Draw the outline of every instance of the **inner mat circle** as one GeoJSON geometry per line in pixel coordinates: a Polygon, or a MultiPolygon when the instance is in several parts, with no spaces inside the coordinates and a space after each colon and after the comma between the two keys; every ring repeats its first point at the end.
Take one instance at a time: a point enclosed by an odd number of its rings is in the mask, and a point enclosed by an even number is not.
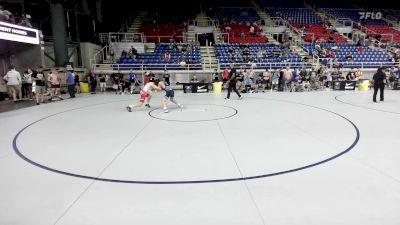
{"type": "Polygon", "coordinates": [[[156,119],[168,121],[179,122],[200,122],[217,120],[228,119],[238,114],[238,110],[232,107],[228,106],[209,104],[189,104],[180,108],[174,105],[168,107],[168,113],[164,112],[163,108],[158,108],[154,109],[149,112],[149,116],[150,116],[156,119]]]}

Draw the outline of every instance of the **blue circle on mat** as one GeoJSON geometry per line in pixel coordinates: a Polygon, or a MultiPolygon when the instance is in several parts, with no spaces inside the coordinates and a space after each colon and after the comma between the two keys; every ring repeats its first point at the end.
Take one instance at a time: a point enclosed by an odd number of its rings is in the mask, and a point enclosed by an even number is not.
{"type": "MultiPolygon", "coordinates": [[[[228,182],[248,180],[257,179],[276,176],[295,172],[303,170],[317,166],[326,163],[343,155],[347,153],[351,150],[356,146],[358,142],[360,137],[360,133],[358,128],[352,121],[345,117],[335,112],[325,109],[314,106],[296,102],[283,100],[267,99],[262,100],[270,100],[274,101],[290,103],[309,107],[330,113],[335,115],[343,119],[352,125],[356,133],[356,135],[352,144],[337,154],[325,159],[311,164],[296,168],[272,173],[264,174],[253,176],[242,177],[226,178],[206,180],[170,181],[160,181],[130,180],[126,180],[107,178],[96,177],[77,174],[59,170],[47,166],[36,162],[30,159],[23,154],[17,146],[17,142],[20,135],[27,129],[31,126],[44,120],[51,117],[61,114],[80,109],[85,108],[91,107],[99,104],[91,105],[68,110],[50,115],[35,121],[29,124],[23,128],[14,136],[12,144],[14,150],[17,155],[27,162],[33,165],[51,172],[74,177],[93,180],[107,182],[121,183],[140,184],[186,184],[209,183],[228,182]]],[[[109,102],[102,104],[108,104],[109,102]]]]}

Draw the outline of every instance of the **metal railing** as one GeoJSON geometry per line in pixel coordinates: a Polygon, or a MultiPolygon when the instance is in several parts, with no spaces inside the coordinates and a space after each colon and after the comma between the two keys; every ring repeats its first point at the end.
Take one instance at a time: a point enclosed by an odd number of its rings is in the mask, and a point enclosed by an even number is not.
{"type": "MultiPolygon", "coordinates": [[[[144,38],[144,42],[146,43],[148,42],[161,43],[168,43],[172,42],[173,39],[172,36],[146,36],[145,34],[144,38]]],[[[181,36],[175,36],[175,41],[178,42],[186,42],[186,35],[184,34],[181,36]]]]}
{"type": "MultiPolygon", "coordinates": [[[[267,63],[256,63],[256,66],[253,67],[252,64],[246,63],[234,63],[236,69],[252,69],[257,72],[259,72],[266,69],[289,68],[311,68],[313,63],[309,62],[269,62],[267,63]]],[[[221,70],[225,69],[230,67],[231,63],[227,62],[228,63],[220,63],[219,61],[218,65],[218,69],[221,70]]]]}
{"type": "Polygon", "coordinates": [[[142,33],[117,33],[111,32],[109,33],[108,34],[109,42],[107,43],[120,42],[144,42],[144,34],[142,33]]]}
{"type": "Polygon", "coordinates": [[[179,64],[146,64],[148,63],[142,64],[99,64],[95,63],[91,66],[92,70],[104,69],[107,68],[110,70],[116,71],[117,72],[130,70],[143,72],[148,71],[163,71],[167,70],[188,71],[202,71],[203,69],[201,64],[187,64],[183,65],[179,64]]]}
{"type": "Polygon", "coordinates": [[[123,25],[121,27],[117,33],[123,33],[127,31],[131,25],[134,19],[134,15],[135,16],[133,13],[132,15],[130,15],[123,25]]]}
{"type": "Polygon", "coordinates": [[[109,33],[99,33],[99,39],[101,44],[109,44],[109,33]]]}
{"type": "Polygon", "coordinates": [[[217,27],[219,26],[219,21],[217,20],[212,19],[209,17],[197,17],[196,19],[190,20],[188,22],[188,26],[198,26],[199,21],[197,20],[202,19],[206,19],[207,21],[208,26],[212,26],[217,27]]]}
{"type": "MultiPolygon", "coordinates": [[[[360,30],[362,32],[370,36],[371,34],[376,35],[380,33],[377,32],[362,25],[358,24],[354,24],[354,28],[356,28],[360,30]]],[[[389,44],[393,43],[394,37],[394,35],[392,34],[388,34],[388,33],[386,34],[380,34],[382,37],[381,39],[382,41],[383,36],[384,37],[389,37],[389,41],[383,43],[389,43],[389,44]]],[[[378,40],[374,37],[376,36],[373,36],[373,40],[378,40]]]]}

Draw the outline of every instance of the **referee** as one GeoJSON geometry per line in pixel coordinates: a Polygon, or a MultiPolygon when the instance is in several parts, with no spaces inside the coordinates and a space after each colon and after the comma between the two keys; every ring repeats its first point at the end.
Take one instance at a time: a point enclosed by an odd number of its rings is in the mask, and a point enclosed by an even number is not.
{"type": "Polygon", "coordinates": [[[234,64],[231,64],[230,67],[231,69],[229,75],[228,82],[227,80],[228,86],[228,93],[226,98],[224,99],[229,100],[230,98],[230,94],[232,90],[233,89],[236,93],[238,95],[239,99],[243,99],[242,98],[236,87],[237,77],[237,72],[235,68],[234,69],[234,64]]]}
{"type": "Polygon", "coordinates": [[[374,83],[374,87],[373,102],[376,103],[377,103],[376,98],[378,90],[379,88],[380,92],[380,101],[384,102],[384,90],[386,78],[386,75],[383,67],[382,67],[377,70],[377,74],[376,72],[373,77],[374,83]]]}

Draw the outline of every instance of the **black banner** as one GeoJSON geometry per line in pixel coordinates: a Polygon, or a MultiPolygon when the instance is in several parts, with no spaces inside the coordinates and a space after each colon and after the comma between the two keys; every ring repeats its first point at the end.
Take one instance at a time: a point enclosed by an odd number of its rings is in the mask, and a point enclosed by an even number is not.
{"type": "Polygon", "coordinates": [[[355,90],[356,88],[356,81],[333,81],[333,90],[355,90]]]}
{"type": "Polygon", "coordinates": [[[37,32],[34,32],[26,29],[18,28],[10,26],[4,25],[5,24],[0,24],[0,32],[2,33],[6,33],[14,35],[17,35],[25,37],[37,38],[37,32]]]}
{"type": "Polygon", "coordinates": [[[181,83],[183,86],[184,93],[205,93],[209,92],[209,84],[207,83],[181,83]]]}

